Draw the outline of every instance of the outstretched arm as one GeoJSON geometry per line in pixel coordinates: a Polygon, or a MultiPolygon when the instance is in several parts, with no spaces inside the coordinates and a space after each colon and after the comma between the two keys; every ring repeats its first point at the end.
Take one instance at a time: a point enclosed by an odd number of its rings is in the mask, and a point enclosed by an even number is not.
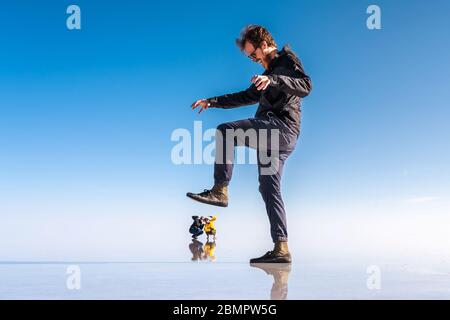
{"type": "Polygon", "coordinates": [[[255,104],[259,101],[261,95],[261,91],[258,91],[255,85],[251,85],[248,89],[236,93],[228,94],[207,99],[211,107],[222,108],[226,109],[255,104]]]}
{"type": "Polygon", "coordinates": [[[235,93],[218,96],[207,99],[201,99],[194,102],[191,107],[195,109],[200,106],[199,113],[203,112],[202,111],[211,107],[228,109],[248,105],[254,104],[258,102],[260,98],[261,92],[253,83],[248,89],[235,93]]]}

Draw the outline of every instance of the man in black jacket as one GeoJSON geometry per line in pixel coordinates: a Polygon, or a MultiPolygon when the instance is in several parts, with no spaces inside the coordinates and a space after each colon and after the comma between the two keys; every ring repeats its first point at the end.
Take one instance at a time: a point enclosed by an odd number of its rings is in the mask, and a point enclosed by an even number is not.
{"type": "Polygon", "coordinates": [[[256,25],[250,25],[243,30],[240,38],[236,41],[241,50],[253,61],[261,64],[265,70],[264,74],[255,76],[251,79],[252,85],[247,89],[240,92],[199,100],[193,103],[192,108],[200,107],[200,112],[209,108],[231,108],[260,103],[254,118],[246,119],[222,124],[217,127],[216,134],[216,158],[214,168],[214,186],[209,190],[199,193],[187,193],[188,197],[203,203],[224,207],[228,206],[228,186],[232,175],[234,156],[234,147],[243,145],[257,149],[259,180],[259,190],[264,200],[271,227],[271,236],[275,245],[273,250],[258,258],[250,259],[251,263],[291,263],[291,257],[287,244],[288,239],[286,217],[280,186],[283,167],[285,161],[295,148],[300,132],[301,112],[300,107],[301,99],[309,94],[312,88],[311,80],[305,73],[301,63],[292,50],[286,45],[279,51],[272,36],[264,27],[256,25]]]}

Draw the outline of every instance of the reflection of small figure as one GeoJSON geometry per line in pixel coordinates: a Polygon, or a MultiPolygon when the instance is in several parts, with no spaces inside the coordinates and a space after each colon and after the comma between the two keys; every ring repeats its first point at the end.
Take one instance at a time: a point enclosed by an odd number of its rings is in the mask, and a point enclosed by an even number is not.
{"type": "Polygon", "coordinates": [[[195,239],[192,239],[192,241],[189,245],[189,248],[192,254],[192,256],[191,260],[194,261],[198,261],[202,259],[203,253],[203,243],[195,239]]]}
{"type": "Polygon", "coordinates": [[[192,235],[192,238],[195,239],[202,234],[203,234],[204,222],[204,218],[202,217],[196,216],[192,216],[193,222],[189,229],[189,231],[192,235]]]}
{"type": "Polygon", "coordinates": [[[205,218],[205,224],[204,229],[207,236],[207,241],[209,241],[209,236],[212,235],[215,242],[216,238],[216,229],[214,223],[217,219],[217,217],[215,216],[211,216],[207,218],[205,218]]]}
{"type": "Polygon", "coordinates": [[[207,259],[209,258],[210,261],[215,262],[216,260],[215,251],[216,247],[216,243],[215,241],[211,242],[209,240],[204,246],[204,258],[207,259]]]}
{"type": "Polygon", "coordinates": [[[291,270],[291,263],[251,263],[250,266],[258,268],[263,270],[269,275],[273,275],[274,281],[271,291],[271,300],[284,300],[287,298],[288,288],[288,280],[289,274],[291,270]]]}

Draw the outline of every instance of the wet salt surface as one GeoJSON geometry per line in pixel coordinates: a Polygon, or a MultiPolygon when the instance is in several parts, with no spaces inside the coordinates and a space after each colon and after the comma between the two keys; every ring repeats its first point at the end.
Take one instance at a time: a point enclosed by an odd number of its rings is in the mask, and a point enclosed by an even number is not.
{"type": "Polygon", "coordinates": [[[450,299],[450,269],[448,265],[439,265],[435,267],[399,264],[379,264],[380,277],[373,282],[371,277],[378,276],[368,269],[369,264],[361,263],[344,264],[322,263],[318,264],[296,263],[290,265],[261,265],[255,267],[243,262],[228,262],[196,261],[192,262],[104,263],[0,263],[0,299],[194,299],[365,299],[450,299]],[[67,285],[67,281],[70,276],[67,272],[69,265],[79,266],[81,290],[70,290],[67,285]],[[374,289],[373,283],[379,283],[380,289],[374,289]]]}

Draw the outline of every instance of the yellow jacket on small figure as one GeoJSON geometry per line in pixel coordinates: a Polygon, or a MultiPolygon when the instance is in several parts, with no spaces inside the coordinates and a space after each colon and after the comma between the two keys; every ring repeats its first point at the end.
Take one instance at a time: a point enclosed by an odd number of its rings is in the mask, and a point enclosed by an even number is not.
{"type": "Polygon", "coordinates": [[[216,229],[214,225],[214,220],[215,222],[217,218],[216,216],[212,216],[206,224],[205,223],[204,230],[206,234],[216,234],[216,229]]]}

